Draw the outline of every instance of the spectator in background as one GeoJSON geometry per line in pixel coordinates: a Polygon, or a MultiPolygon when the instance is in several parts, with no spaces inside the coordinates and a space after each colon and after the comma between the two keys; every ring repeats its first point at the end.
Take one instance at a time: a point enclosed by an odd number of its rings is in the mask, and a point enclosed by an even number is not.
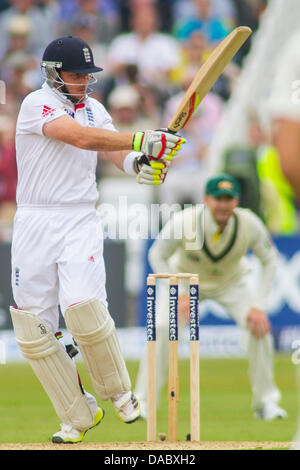
{"type": "MultiPolygon", "coordinates": [[[[29,37],[32,31],[33,25],[31,19],[25,15],[14,15],[10,20],[7,25],[6,50],[3,50],[3,54],[1,57],[1,70],[5,66],[5,62],[15,55],[21,52],[30,53],[29,37]]],[[[37,66],[37,61],[34,65],[37,66]]]]}
{"type": "Polygon", "coordinates": [[[179,20],[175,25],[174,32],[175,37],[180,40],[184,40],[190,37],[190,35],[197,31],[203,34],[211,49],[212,49],[222,40],[227,36],[232,29],[233,25],[229,25],[213,11],[212,0],[193,0],[195,13],[190,17],[182,21],[179,20]]]}
{"type": "Polygon", "coordinates": [[[128,82],[128,77],[125,73],[129,66],[137,67],[137,80],[143,84],[154,88],[162,99],[170,94],[170,75],[173,69],[178,66],[180,58],[180,51],[176,40],[170,36],[159,32],[159,20],[155,4],[142,2],[141,4],[137,3],[136,8],[132,13],[132,32],[125,34],[118,35],[111,44],[108,57],[111,71],[117,78],[118,83],[128,82]]]}
{"type": "MultiPolygon", "coordinates": [[[[229,27],[233,27],[236,23],[236,19],[237,13],[235,4],[235,0],[212,0],[211,5],[211,11],[213,17],[221,18],[224,23],[229,27]]],[[[198,15],[196,3],[192,0],[175,0],[173,4],[174,18],[180,18],[181,21],[185,21],[198,15]]]]}
{"type": "Polygon", "coordinates": [[[14,140],[14,131],[15,123],[13,119],[2,115],[0,118],[0,240],[4,240],[6,241],[10,239],[11,227],[16,208],[16,196],[17,174],[16,160],[14,140]]]}
{"type": "MultiPolygon", "coordinates": [[[[221,19],[224,24],[230,29],[235,26],[242,25],[248,26],[254,31],[258,28],[260,17],[267,5],[268,0],[211,0],[211,6],[212,16],[221,19]]],[[[180,18],[181,21],[185,21],[198,15],[197,14],[196,4],[194,0],[174,0],[173,5],[173,14],[174,18],[180,18]]],[[[250,44],[248,40],[247,45],[250,44]]]]}
{"type": "Polygon", "coordinates": [[[264,12],[268,4],[269,0],[234,0],[237,12],[238,18],[245,21],[245,24],[249,25],[248,22],[253,21],[252,25],[254,30],[258,28],[261,16],[264,12]]]}
{"type": "Polygon", "coordinates": [[[130,31],[131,27],[131,19],[132,13],[135,9],[140,7],[142,3],[144,5],[150,4],[155,5],[160,19],[160,31],[167,33],[172,34],[173,27],[174,9],[174,4],[175,0],[117,0],[119,10],[121,19],[120,32],[126,32],[130,31]]]}
{"type": "Polygon", "coordinates": [[[53,26],[53,22],[46,14],[46,9],[42,10],[36,6],[34,0],[10,0],[10,8],[4,11],[0,15],[0,56],[4,55],[7,48],[8,29],[12,19],[16,15],[25,15],[32,22],[32,28],[29,37],[29,43],[32,53],[37,55],[41,55],[41,52],[52,39],[52,34],[56,34],[52,31],[53,26]]]}
{"type": "Polygon", "coordinates": [[[122,85],[113,90],[109,96],[108,101],[109,110],[111,114],[116,128],[121,132],[131,132],[136,128],[146,128],[144,129],[157,128],[159,125],[159,115],[156,111],[156,106],[155,99],[151,94],[151,90],[146,90],[140,91],[140,88],[132,85],[122,85]]]}
{"type": "Polygon", "coordinates": [[[1,59],[0,73],[1,79],[10,85],[14,74],[15,67],[17,66],[27,72],[30,76],[33,88],[40,84],[40,75],[38,71],[39,65],[38,61],[31,51],[30,42],[30,37],[33,27],[32,21],[25,15],[14,15],[11,19],[7,26],[7,49],[1,59]]]}
{"type": "Polygon", "coordinates": [[[194,68],[199,69],[201,65],[204,61],[207,47],[207,44],[204,35],[199,32],[194,32],[189,38],[184,41],[180,44],[180,61],[177,67],[172,71],[171,75],[171,79],[180,89],[185,78],[188,70],[194,68]]]}
{"type": "Polygon", "coordinates": [[[82,17],[87,18],[94,22],[97,33],[95,38],[97,42],[109,44],[119,31],[120,20],[119,13],[115,0],[60,0],[60,34],[63,36],[70,32],[70,25],[82,17]]]}
{"type": "Polygon", "coordinates": [[[60,6],[61,0],[34,0],[35,5],[39,6],[39,7],[42,12],[51,34],[51,38],[58,35],[58,29],[60,18],[59,16],[60,12],[60,6]]]}
{"type": "MultiPolygon", "coordinates": [[[[189,68],[197,68],[198,70],[208,57],[211,52],[210,47],[206,40],[204,35],[198,31],[194,31],[186,40],[180,42],[181,59],[177,68],[172,71],[171,79],[174,84],[180,84],[189,68]]],[[[235,78],[238,76],[240,69],[238,65],[231,62],[227,66],[222,74],[213,86],[212,91],[226,101],[229,98],[235,78]]]]}
{"type": "Polygon", "coordinates": [[[39,70],[39,64],[36,58],[32,53],[30,48],[29,39],[33,27],[31,19],[24,15],[14,15],[11,19],[7,26],[7,49],[0,63],[0,79],[4,81],[6,85],[6,100],[4,112],[11,116],[16,116],[20,103],[28,93],[34,90],[41,82],[39,70]]]}
{"type": "MultiPolygon", "coordinates": [[[[135,85],[121,85],[117,87],[109,94],[107,102],[109,112],[112,117],[116,129],[120,132],[131,132],[137,128],[154,129],[159,127],[160,118],[156,101],[152,91],[137,84],[135,85]]],[[[101,159],[101,175],[98,171],[98,177],[106,176],[114,174],[118,174],[118,176],[126,177],[127,176],[115,169],[115,166],[108,161],[104,163],[104,159],[101,159]]]]}
{"type": "MultiPolygon", "coordinates": [[[[266,5],[267,0],[252,0],[248,1],[242,0],[233,0],[235,8],[236,14],[236,26],[242,25],[251,27],[252,31],[256,31],[259,25],[260,16],[263,12],[266,5]]],[[[238,52],[235,57],[235,62],[241,65],[242,62],[245,56],[249,53],[253,36],[249,38],[238,52]]]]}
{"type": "Polygon", "coordinates": [[[20,55],[16,55],[10,62],[11,71],[10,75],[10,79],[6,86],[7,89],[11,91],[15,101],[15,111],[17,112],[21,102],[29,92],[34,91],[33,82],[30,85],[30,73],[26,65],[28,58],[25,54],[20,53],[20,55]]]}
{"type": "Polygon", "coordinates": [[[2,0],[0,3],[0,12],[8,8],[9,6],[9,0],[2,0]]]}

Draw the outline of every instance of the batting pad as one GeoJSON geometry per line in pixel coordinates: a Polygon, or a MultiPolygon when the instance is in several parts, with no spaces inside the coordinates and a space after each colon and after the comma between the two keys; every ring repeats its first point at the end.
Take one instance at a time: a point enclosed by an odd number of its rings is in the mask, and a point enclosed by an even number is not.
{"type": "Polygon", "coordinates": [[[131,390],[131,383],[117,337],[114,322],[104,304],[98,298],[94,298],[87,301],[77,303],[67,308],[65,312],[65,321],[68,329],[73,336],[80,350],[91,377],[94,388],[100,399],[107,400],[117,394],[131,390]]]}
{"type": "Polygon", "coordinates": [[[75,365],[60,343],[55,337],[49,327],[38,315],[34,315],[29,312],[11,307],[10,310],[17,342],[25,358],[27,358],[36,375],[49,397],[58,415],[63,423],[68,424],[79,430],[87,430],[93,425],[94,419],[93,414],[84,395],[81,390],[78,381],[78,377],[75,365]]]}

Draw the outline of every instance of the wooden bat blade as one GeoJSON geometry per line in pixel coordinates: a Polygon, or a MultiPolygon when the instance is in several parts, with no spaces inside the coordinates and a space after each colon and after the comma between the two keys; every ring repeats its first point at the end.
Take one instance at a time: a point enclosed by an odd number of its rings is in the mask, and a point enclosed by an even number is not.
{"type": "Polygon", "coordinates": [[[210,90],[222,73],[226,66],[245,42],[252,32],[249,27],[241,26],[234,29],[212,52],[208,58],[201,67],[185,94],[181,102],[173,116],[171,121],[168,126],[168,129],[173,132],[176,132],[184,127],[191,117],[193,113],[203,99],[210,90]]]}

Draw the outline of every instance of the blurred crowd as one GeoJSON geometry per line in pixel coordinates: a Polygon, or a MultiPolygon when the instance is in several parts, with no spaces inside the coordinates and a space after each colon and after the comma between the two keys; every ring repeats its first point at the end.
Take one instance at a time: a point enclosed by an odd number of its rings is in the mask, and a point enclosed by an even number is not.
{"type": "MultiPolygon", "coordinates": [[[[266,0],[0,0],[0,79],[5,86],[5,103],[1,100],[0,119],[0,237],[5,240],[15,209],[15,196],[17,176],[14,141],[15,124],[20,105],[26,95],[41,86],[43,79],[40,69],[41,56],[48,43],[56,37],[70,35],[81,37],[91,45],[96,65],[103,67],[92,95],[103,103],[111,114],[118,131],[131,131],[166,127],[170,117],[200,66],[216,45],[237,25],[249,25],[254,32],[259,26],[260,18],[268,4],[266,0]]],[[[226,102],[229,98],[251,44],[250,39],[242,48],[198,108],[195,116],[181,133],[188,141],[170,169],[166,183],[158,189],[159,202],[187,204],[201,202],[204,181],[208,172],[207,150],[214,136],[226,102]]],[[[254,114],[249,112],[249,131],[250,149],[230,149],[224,157],[226,172],[235,171],[234,163],[237,152],[244,153],[246,165],[237,176],[243,185],[243,204],[260,213],[274,233],[296,233],[297,223],[286,226],[275,218],[277,193],[284,186],[289,204],[292,199],[290,188],[285,186],[279,175],[272,188],[276,198],[265,197],[262,183],[264,179],[269,181],[268,174],[269,163],[274,157],[268,137],[261,128],[254,114]]],[[[129,178],[107,162],[100,162],[97,175],[99,181],[106,177],[129,178]]]]}

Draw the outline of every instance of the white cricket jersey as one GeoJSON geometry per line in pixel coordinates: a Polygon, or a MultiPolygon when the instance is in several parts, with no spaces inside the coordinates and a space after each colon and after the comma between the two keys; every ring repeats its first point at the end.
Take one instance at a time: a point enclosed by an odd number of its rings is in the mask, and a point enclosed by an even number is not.
{"type": "Polygon", "coordinates": [[[199,278],[199,290],[206,296],[221,291],[237,282],[244,275],[249,272],[251,266],[245,256],[250,249],[260,261],[262,268],[254,305],[263,310],[266,308],[267,298],[270,292],[276,271],[277,257],[277,252],[264,225],[258,217],[250,210],[241,208],[236,208],[233,215],[229,220],[222,234],[216,238],[218,227],[208,208],[204,208],[204,219],[201,215],[202,207],[196,206],[174,214],[173,218],[166,224],[150,249],[149,254],[150,263],[155,272],[186,272],[198,274],[199,278]],[[187,227],[196,226],[196,218],[202,221],[198,229],[203,231],[203,219],[204,221],[204,243],[202,248],[194,250],[188,249],[191,238],[183,235],[180,239],[173,235],[181,232],[175,227],[179,224],[183,224],[187,227]]]}
{"type": "Polygon", "coordinates": [[[76,147],[48,137],[43,134],[43,128],[44,124],[67,114],[84,126],[91,126],[115,131],[111,117],[100,102],[90,97],[80,104],[75,105],[65,97],[54,91],[45,83],[42,88],[29,94],[22,103],[16,125],[16,155],[18,171],[17,201],[18,207],[25,206],[40,206],[73,205],[85,203],[95,204],[98,198],[95,176],[97,161],[97,152],[88,150],[80,149],[76,147]]]}

